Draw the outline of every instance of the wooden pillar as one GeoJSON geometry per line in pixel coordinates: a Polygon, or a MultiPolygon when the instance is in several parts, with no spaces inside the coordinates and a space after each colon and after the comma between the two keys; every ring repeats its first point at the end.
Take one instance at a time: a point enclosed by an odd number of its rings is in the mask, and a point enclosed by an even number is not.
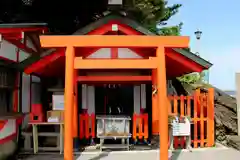
{"type": "Polygon", "coordinates": [[[73,80],[74,88],[74,100],[73,104],[74,102],[73,107],[73,117],[72,115],[73,119],[73,124],[72,122],[73,126],[73,138],[77,138],[78,136],[78,127],[77,129],[78,125],[78,97],[77,99],[78,95],[78,90],[76,78],[77,78],[77,70],[74,70],[74,82],[73,80]]]}
{"type": "Polygon", "coordinates": [[[168,111],[167,102],[167,94],[166,75],[165,54],[165,51],[163,46],[159,46],[157,49],[156,55],[158,59],[157,75],[157,84],[158,94],[157,94],[159,110],[159,125],[160,143],[160,160],[168,160],[168,111]]]}
{"type": "MultiPolygon", "coordinates": [[[[159,135],[159,120],[158,115],[159,117],[159,111],[157,98],[157,94],[152,94],[152,135],[159,135]]],[[[152,72],[152,83],[153,87],[157,87],[157,69],[153,69],[152,72]]]]}
{"type": "Polygon", "coordinates": [[[208,107],[209,107],[207,111],[208,122],[206,123],[208,123],[207,127],[207,131],[208,147],[213,147],[214,143],[215,145],[214,135],[215,137],[214,118],[214,106],[215,108],[214,103],[214,88],[209,88],[208,91],[208,107]]]}
{"type": "Polygon", "coordinates": [[[19,79],[20,73],[18,72],[16,72],[15,87],[14,85],[15,88],[13,94],[13,111],[15,112],[19,112],[19,90],[20,92],[19,86],[22,84],[19,84],[19,79]]]}
{"type": "Polygon", "coordinates": [[[238,126],[238,136],[240,136],[240,73],[236,73],[235,77],[236,75],[236,92],[237,106],[237,112],[238,126]]]}
{"type": "Polygon", "coordinates": [[[72,120],[73,120],[72,116],[73,112],[73,99],[74,87],[73,83],[74,77],[74,56],[75,58],[74,51],[74,47],[72,46],[67,46],[66,51],[65,78],[65,102],[64,121],[64,160],[73,160],[73,142],[72,133],[73,129],[72,120]]]}

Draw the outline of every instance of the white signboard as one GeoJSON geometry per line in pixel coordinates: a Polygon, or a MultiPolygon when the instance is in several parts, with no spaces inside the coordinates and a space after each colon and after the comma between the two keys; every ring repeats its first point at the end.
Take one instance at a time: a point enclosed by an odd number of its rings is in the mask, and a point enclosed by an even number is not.
{"type": "Polygon", "coordinates": [[[172,123],[172,126],[173,136],[190,136],[190,123],[188,119],[186,117],[185,122],[186,123],[172,123]]]}
{"type": "Polygon", "coordinates": [[[108,0],[108,4],[111,5],[122,5],[122,0],[108,0]]]}
{"type": "Polygon", "coordinates": [[[53,106],[52,110],[64,110],[64,95],[54,95],[52,96],[53,100],[52,98],[53,104],[53,106]]]}

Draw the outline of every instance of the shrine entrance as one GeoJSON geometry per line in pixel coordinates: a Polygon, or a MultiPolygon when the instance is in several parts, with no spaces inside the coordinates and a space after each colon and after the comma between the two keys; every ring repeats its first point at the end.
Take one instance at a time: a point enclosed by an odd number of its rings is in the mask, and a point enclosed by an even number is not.
{"type": "Polygon", "coordinates": [[[95,114],[98,115],[123,115],[132,116],[134,111],[134,100],[133,85],[119,84],[102,84],[104,85],[99,85],[95,86],[95,114]]]}
{"type": "MultiPolygon", "coordinates": [[[[124,114],[132,116],[133,127],[133,134],[131,138],[150,138],[147,132],[136,128],[147,128],[154,136],[160,134],[160,160],[168,160],[168,125],[169,103],[167,100],[167,91],[172,91],[171,83],[167,83],[167,80],[171,81],[172,78],[178,77],[184,74],[195,72],[201,72],[212,65],[185,49],[180,48],[188,48],[189,38],[180,36],[157,36],[127,17],[112,14],[102,18],[96,22],[77,31],[73,35],[57,36],[40,36],[40,39],[42,47],[53,48],[57,51],[47,54],[30,66],[25,69],[25,73],[29,74],[37,72],[37,75],[48,76],[65,77],[65,88],[64,92],[65,96],[64,117],[65,136],[64,149],[64,160],[73,160],[73,138],[78,137],[78,125],[86,121],[86,124],[91,117],[93,126],[87,125],[86,131],[89,131],[89,126],[95,128],[95,120],[99,114],[106,115],[108,106],[116,104],[122,106],[124,114]],[[128,87],[122,87],[114,89],[106,89],[102,84],[132,84],[128,87]],[[146,101],[142,101],[138,104],[141,108],[136,109],[135,100],[140,97],[148,97],[146,101]],[[77,86],[81,83],[83,88],[88,90],[78,93],[77,86]],[[83,115],[78,115],[78,103],[84,111],[83,115]],[[86,92],[81,101],[76,100],[79,94],[86,92]],[[150,127],[141,121],[149,120],[150,127]],[[147,109],[142,112],[143,108],[147,109]],[[78,124],[78,116],[80,121],[78,124]],[[142,95],[143,92],[147,95],[142,95]]],[[[174,99],[174,105],[184,107],[185,105],[184,98],[180,99],[174,99]],[[182,105],[176,105],[180,100],[182,105]]],[[[87,137],[91,136],[95,138],[95,132],[86,133],[87,137]]],[[[181,113],[185,113],[181,108],[181,113]]],[[[79,132],[84,131],[80,128],[79,132]]],[[[174,113],[178,110],[174,109],[174,113]]],[[[81,140],[82,134],[79,137],[81,140]]]]}
{"type": "Polygon", "coordinates": [[[179,36],[175,37],[167,36],[135,36],[131,35],[127,36],[110,36],[106,35],[102,36],[95,35],[93,36],[40,36],[41,45],[44,47],[66,47],[65,76],[65,108],[64,115],[65,127],[64,146],[64,160],[73,160],[73,137],[74,133],[73,118],[76,114],[75,107],[74,107],[76,99],[75,93],[77,84],[78,74],[76,74],[82,70],[86,70],[93,69],[97,70],[102,69],[131,69],[135,70],[144,69],[156,70],[156,75],[153,75],[154,83],[156,84],[158,92],[153,98],[158,100],[152,104],[152,112],[158,113],[160,134],[160,160],[168,160],[168,109],[166,103],[167,97],[166,74],[165,48],[170,47],[176,47],[180,48],[184,47],[188,47],[189,39],[188,37],[183,37],[179,36]],[[136,47],[140,48],[156,48],[155,56],[144,59],[83,59],[83,57],[77,57],[75,53],[75,47],[100,47],[104,48],[108,47],[112,48],[117,47],[127,47],[132,48],[136,47]]]}

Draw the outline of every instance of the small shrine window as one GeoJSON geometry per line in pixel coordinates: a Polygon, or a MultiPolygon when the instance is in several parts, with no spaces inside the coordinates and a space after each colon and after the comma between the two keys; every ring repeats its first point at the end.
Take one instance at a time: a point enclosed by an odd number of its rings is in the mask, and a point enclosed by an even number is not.
{"type": "Polygon", "coordinates": [[[13,110],[13,97],[15,82],[15,78],[16,72],[13,70],[7,68],[1,67],[0,68],[0,112],[3,113],[12,112],[13,110]]]}

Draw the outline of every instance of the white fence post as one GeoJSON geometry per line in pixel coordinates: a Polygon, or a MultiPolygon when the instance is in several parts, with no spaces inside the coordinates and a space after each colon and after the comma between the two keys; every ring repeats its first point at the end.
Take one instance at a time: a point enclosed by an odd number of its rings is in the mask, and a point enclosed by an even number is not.
{"type": "Polygon", "coordinates": [[[238,125],[238,136],[240,136],[240,73],[236,73],[236,93],[237,107],[237,111],[238,125]]]}

